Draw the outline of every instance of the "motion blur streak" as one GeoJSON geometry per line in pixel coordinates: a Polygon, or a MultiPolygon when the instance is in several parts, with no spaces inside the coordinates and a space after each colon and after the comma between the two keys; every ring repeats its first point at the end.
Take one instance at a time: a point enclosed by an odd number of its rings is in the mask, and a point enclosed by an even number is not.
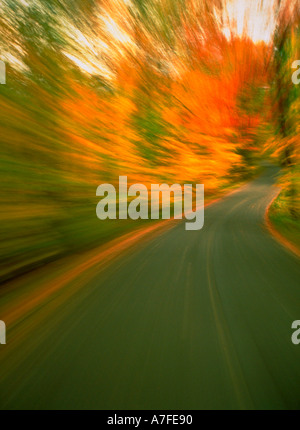
{"type": "Polygon", "coordinates": [[[274,182],[281,188],[269,211],[270,224],[294,246],[300,247],[299,151],[300,119],[300,86],[292,82],[293,63],[300,58],[300,0],[59,0],[1,0],[0,5],[0,60],[6,75],[0,86],[0,162],[1,178],[0,201],[0,317],[7,325],[7,342],[0,349],[0,407],[158,407],[299,407],[299,351],[290,341],[290,326],[299,317],[298,261],[278,246],[261,227],[265,210],[275,195],[274,182]],[[261,175],[250,185],[207,209],[203,232],[183,232],[181,223],[172,231],[157,237],[167,226],[151,220],[100,220],[96,217],[97,187],[105,182],[117,187],[119,176],[128,176],[128,184],[204,184],[206,203],[261,175]],[[131,257],[124,249],[130,245],[145,248],[131,257]],[[150,246],[145,245],[155,230],[150,246]]]}

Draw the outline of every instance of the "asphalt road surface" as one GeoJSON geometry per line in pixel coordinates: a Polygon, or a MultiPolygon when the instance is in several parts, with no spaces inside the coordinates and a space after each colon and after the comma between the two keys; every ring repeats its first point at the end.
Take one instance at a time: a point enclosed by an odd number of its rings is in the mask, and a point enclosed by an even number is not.
{"type": "Polygon", "coordinates": [[[292,321],[300,319],[300,261],[272,238],[263,223],[266,207],[276,193],[274,176],[277,169],[269,168],[262,176],[234,193],[206,208],[204,227],[201,231],[185,231],[184,221],[121,258],[86,281],[84,288],[79,291],[65,304],[55,311],[49,302],[40,312],[49,316],[36,325],[34,312],[9,332],[7,345],[0,345],[0,408],[5,409],[129,409],[300,409],[300,346],[292,343],[292,321]]]}

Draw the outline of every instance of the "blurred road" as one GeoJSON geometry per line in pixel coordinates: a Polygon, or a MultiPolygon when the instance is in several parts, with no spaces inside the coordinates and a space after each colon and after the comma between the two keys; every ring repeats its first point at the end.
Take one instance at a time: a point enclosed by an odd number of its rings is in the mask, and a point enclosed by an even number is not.
{"type": "Polygon", "coordinates": [[[183,222],[123,257],[86,281],[85,288],[79,291],[60,309],[51,309],[51,302],[38,310],[49,317],[35,325],[36,316],[33,312],[8,332],[8,344],[0,347],[0,408],[57,408],[142,409],[291,408],[300,409],[300,347],[291,343],[292,322],[300,318],[300,262],[272,238],[264,226],[264,214],[268,204],[277,191],[273,185],[276,168],[268,168],[262,176],[234,193],[206,208],[204,229],[197,231],[185,231],[183,222]]]}

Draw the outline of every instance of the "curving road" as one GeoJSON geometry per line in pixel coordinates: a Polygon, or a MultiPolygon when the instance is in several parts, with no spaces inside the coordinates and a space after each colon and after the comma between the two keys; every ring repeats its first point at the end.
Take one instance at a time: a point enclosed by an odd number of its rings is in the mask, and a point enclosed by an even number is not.
{"type": "MultiPolygon", "coordinates": [[[[273,185],[276,168],[269,168],[261,177],[232,194],[206,208],[204,229],[197,231],[185,231],[183,222],[120,259],[87,281],[84,289],[80,291],[58,312],[50,311],[51,303],[42,311],[51,316],[39,325],[34,325],[34,313],[22,325],[27,327],[28,342],[24,342],[21,321],[15,331],[23,340],[19,347],[15,341],[14,352],[3,357],[1,371],[1,352],[10,345],[0,346],[0,408],[52,408],[144,409],[257,409],[300,409],[300,346],[291,343],[292,321],[300,319],[300,262],[272,238],[264,226],[264,214],[268,204],[277,191],[273,185]]],[[[13,330],[8,336],[13,339],[13,330]]]]}

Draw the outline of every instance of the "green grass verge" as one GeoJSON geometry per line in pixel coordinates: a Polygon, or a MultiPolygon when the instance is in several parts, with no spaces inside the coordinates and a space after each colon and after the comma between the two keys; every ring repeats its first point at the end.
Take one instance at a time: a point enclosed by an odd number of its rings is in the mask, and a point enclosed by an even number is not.
{"type": "Polygon", "coordinates": [[[269,212],[269,217],[270,221],[275,229],[290,242],[294,245],[300,250],[300,216],[296,217],[292,215],[289,209],[289,197],[284,189],[281,192],[271,205],[269,212]]]}

